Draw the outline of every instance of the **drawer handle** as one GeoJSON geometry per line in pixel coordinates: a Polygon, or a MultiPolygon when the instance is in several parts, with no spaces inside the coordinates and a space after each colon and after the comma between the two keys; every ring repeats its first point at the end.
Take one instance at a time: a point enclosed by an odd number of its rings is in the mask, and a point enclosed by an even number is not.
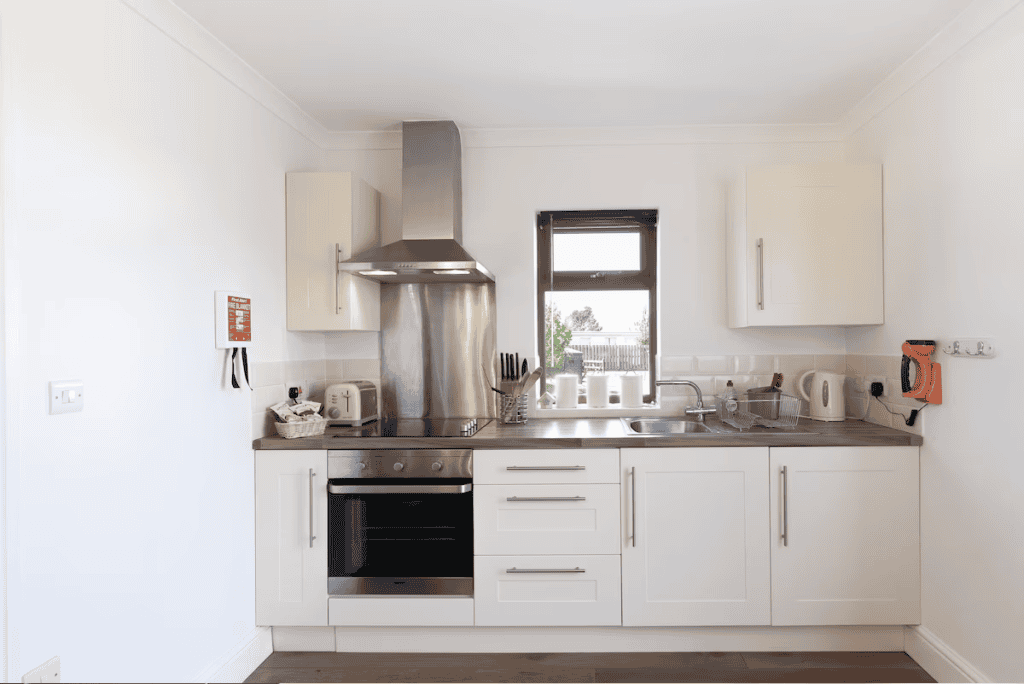
{"type": "Polygon", "coordinates": [[[572,569],[519,569],[514,567],[506,570],[506,573],[517,574],[535,574],[558,573],[586,573],[585,569],[577,567],[572,569]]]}
{"type": "Polygon", "coordinates": [[[582,471],[586,469],[586,466],[575,465],[577,466],[507,466],[506,471],[582,471]]]}
{"type": "Polygon", "coordinates": [[[518,497],[515,496],[511,497],[507,497],[507,501],[512,502],[544,501],[584,501],[587,499],[583,496],[563,497],[518,497]]]}

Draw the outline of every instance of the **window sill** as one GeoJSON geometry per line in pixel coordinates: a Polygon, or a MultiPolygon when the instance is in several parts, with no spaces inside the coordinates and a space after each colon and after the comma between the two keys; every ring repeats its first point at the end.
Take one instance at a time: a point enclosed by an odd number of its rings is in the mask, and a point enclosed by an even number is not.
{"type": "Polygon", "coordinates": [[[575,408],[563,409],[551,408],[547,409],[537,408],[531,411],[532,417],[541,418],[600,418],[650,416],[670,416],[679,414],[680,409],[661,406],[654,404],[647,404],[639,408],[626,408],[620,407],[598,408],[588,407],[584,403],[575,408]]]}

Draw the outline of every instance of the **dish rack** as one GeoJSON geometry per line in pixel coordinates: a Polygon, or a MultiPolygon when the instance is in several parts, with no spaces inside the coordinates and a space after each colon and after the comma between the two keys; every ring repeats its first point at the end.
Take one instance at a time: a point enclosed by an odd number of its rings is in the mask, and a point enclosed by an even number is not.
{"type": "Polygon", "coordinates": [[[278,434],[285,439],[290,439],[304,437],[318,436],[324,434],[328,421],[327,419],[318,417],[317,420],[297,422],[275,422],[275,424],[278,434]]]}
{"type": "Polygon", "coordinates": [[[794,429],[797,425],[801,403],[798,398],[781,392],[759,392],[740,395],[717,397],[717,414],[719,419],[737,429],[744,430],[756,425],[773,428],[794,429]]]}

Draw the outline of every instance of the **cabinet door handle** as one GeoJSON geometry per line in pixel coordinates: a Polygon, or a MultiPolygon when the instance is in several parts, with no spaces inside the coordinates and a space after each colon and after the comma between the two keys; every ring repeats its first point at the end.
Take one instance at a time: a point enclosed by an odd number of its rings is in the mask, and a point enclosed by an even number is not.
{"type": "Polygon", "coordinates": [[[316,538],[314,534],[314,490],[313,481],[315,474],[311,467],[309,470],[309,532],[310,530],[309,544],[310,548],[313,548],[313,543],[316,538]]]}
{"type": "Polygon", "coordinates": [[[338,264],[342,259],[342,251],[339,243],[336,243],[335,250],[334,279],[335,283],[334,287],[335,305],[335,314],[341,314],[341,298],[338,292],[339,286],[338,264]]]}
{"type": "Polygon", "coordinates": [[[585,573],[585,569],[577,567],[572,569],[519,569],[514,567],[506,570],[506,573],[515,574],[564,573],[585,573]]]}
{"type": "Polygon", "coordinates": [[[784,546],[788,546],[788,473],[787,466],[781,466],[781,473],[782,495],[782,531],[781,536],[784,546]]]}
{"type": "Polygon", "coordinates": [[[570,501],[574,502],[579,501],[584,501],[587,499],[581,496],[565,497],[522,497],[512,496],[505,499],[510,502],[521,502],[544,501],[570,501]]]}
{"type": "Polygon", "coordinates": [[[763,239],[759,238],[756,243],[757,255],[757,305],[759,310],[764,310],[764,286],[763,239]]]}
{"type": "Polygon", "coordinates": [[[636,503],[635,484],[636,480],[635,467],[631,467],[631,495],[632,517],[632,525],[630,538],[632,542],[632,546],[636,547],[636,503]]]}
{"type": "Polygon", "coordinates": [[[507,466],[506,471],[582,471],[586,469],[586,466],[507,466]]]}

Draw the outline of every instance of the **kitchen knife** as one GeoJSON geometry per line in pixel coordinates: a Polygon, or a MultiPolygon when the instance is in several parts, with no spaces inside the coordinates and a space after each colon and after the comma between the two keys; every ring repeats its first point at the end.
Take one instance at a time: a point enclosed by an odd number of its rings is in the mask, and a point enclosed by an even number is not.
{"type": "Polygon", "coordinates": [[[518,375],[519,367],[519,355],[517,352],[515,355],[515,362],[513,366],[513,380],[519,380],[519,373],[518,375]]]}
{"type": "Polygon", "coordinates": [[[524,357],[522,364],[520,376],[525,380],[528,375],[528,362],[524,357]]]}

